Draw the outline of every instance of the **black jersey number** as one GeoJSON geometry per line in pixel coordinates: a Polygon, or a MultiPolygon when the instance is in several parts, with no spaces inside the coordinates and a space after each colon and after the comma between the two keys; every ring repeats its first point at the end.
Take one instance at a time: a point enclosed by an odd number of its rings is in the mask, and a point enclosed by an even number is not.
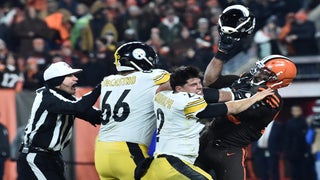
{"type": "Polygon", "coordinates": [[[163,126],[164,122],[164,115],[163,111],[159,108],[157,110],[156,116],[158,121],[160,121],[159,127],[157,129],[156,137],[156,141],[159,142],[159,138],[160,132],[163,126]]]}
{"type": "Polygon", "coordinates": [[[130,112],[130,108],[128,103],[124,102],[123,101],[130,91],[128,89],[123,92],[112,110],[111,105],[107,103],[107,100],[110,95],[112,91],[107,91],[104,96],[102,102],[102,107],[103,119],[102,123],[103,125],[107,124],[110,120],[111,115],[113,119],[117,122],[121,122],[125,120],[128,116],[130,112]],[[122,112],[120,111],[121,109],[122,111],[122,112]]]}

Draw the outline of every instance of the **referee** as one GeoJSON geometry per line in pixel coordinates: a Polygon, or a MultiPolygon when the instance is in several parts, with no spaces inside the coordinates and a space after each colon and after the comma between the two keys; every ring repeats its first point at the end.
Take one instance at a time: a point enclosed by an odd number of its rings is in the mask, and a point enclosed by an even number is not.
{"type": "Polygon", "coordinates": [[[20,148],[20,155],[17,161],[18,176],[18,180],[48,179],[57,180],[66,179],[64,175],[64,163],[62,159],[61,151],[69,144],[72,134],[72,129],[75,118],[79,118],[89,122],[93,125],[100,124],[101,120],[101,113],[96,109],[93,106],[99,96],[101,87],[99,84],[93,91],[78,99],[74,96],[78,79],[75,75],[83,70],[81,69],[72,69],[69,65],[64,62],[58,62],[52,64],[45,70],[44,74],[45,86],[37,90],[35,99],[32,108],[29,120],[25,128],[23,142],[20,148]]]}

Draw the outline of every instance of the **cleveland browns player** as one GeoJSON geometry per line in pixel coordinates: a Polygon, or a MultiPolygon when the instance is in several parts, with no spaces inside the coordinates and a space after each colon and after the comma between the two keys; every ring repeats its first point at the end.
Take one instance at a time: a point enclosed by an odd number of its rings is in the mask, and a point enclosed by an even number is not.
{"type": "Polygon", "coordinates": [[[207,126],[202,133],[200,140],[200,148],[198,157],[195,164],[213,175],[220,180],[245,180],[245,166],[244,162],[246,155],[246,147],[253,142],[258,140],[262,135],[265,128],[279,113],[283,105],[283,101],[276,89],[288,86],[296,76],[297,70],[295,65],[289,58],[279,55],[270,55],[256,62],[255,66],[248,72],[244,73],[241,77],[233,75],[221,75],[223,64],[231,58],[230,52],[237,48],[239,40],[249,34],[254,24],[254,17],[250,15],[246,7],[239,5],[234,5],[225,9],[219,19],[219,26],[220,38],[219,51],[207,67],[204,78],[204,85],[213,88],[229,88],[233,94],[235,100],[249,97],[257,92],[269,87],[275,90],[275,94],[269,96],[253,105],[245,111],[238,114],[218,117],[207,126]],[[238,20],[239,23],[233,22],[238,20]]]}

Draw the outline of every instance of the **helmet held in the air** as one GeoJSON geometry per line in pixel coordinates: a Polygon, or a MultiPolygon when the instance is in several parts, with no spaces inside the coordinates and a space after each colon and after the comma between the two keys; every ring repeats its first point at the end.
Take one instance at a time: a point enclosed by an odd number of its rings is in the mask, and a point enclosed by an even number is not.
{"type": "Polygon", "coordinates": [[[122,45],[118,48],[117,49],[114,54],[115,62],[116,67],[118,71],[130,71],[134,70],[141,71],[148,70],[152,69],[157,61],[158,57],[156,53],[152,47],[144,43],[135,41],[136,42],[129,42],[122,45]]]}
{"type": "Polygon", "coordinates": [[[264,84],[273,89],[277,89],[288,86],[293,80],[296,76],[297,72],[297,69],[294,63],[287,57],[280,55],[271,55],[267,56],[261,60],[257,61],[254,67],[252,68],[250,72],[253,76],[252,83],[253,85],[257,85],[264,84]]]}
{"type": "Polygon", "coordinates": [[[219,18],[218,23],[218,30],[220,34],[225,34],[231,36],[232,38],[239,39],[242,37],[244,37],[253,32],[255,25],[255,19],[254,15],[250,12],[248,8],[242,5],[231,5],[223,10],[223,11],[219,18]]]}

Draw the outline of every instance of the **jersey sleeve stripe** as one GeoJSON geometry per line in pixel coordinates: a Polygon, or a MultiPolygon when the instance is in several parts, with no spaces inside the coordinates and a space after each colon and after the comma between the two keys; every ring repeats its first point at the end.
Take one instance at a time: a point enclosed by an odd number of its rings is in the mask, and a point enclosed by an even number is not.
{"type": "Polygon", "coordinates": [[[154,80],[155,85],[159,85],[167,82],[167,80],[168,82],[170,78],[170,74],[167,72],[163,72],[163,73],[155,77],[154,80]]]}
{"type": "Polygon", "coordinates": [[[199,112],[199,111],[204,109],[207,105],[207,104],[204,99],[198,99],[200,100],[190,102],[186,105],[184,109],[184,113],[186,117],[186,118],[190,119],[192,117],[196,115],[193,113],[199,112]]]}

